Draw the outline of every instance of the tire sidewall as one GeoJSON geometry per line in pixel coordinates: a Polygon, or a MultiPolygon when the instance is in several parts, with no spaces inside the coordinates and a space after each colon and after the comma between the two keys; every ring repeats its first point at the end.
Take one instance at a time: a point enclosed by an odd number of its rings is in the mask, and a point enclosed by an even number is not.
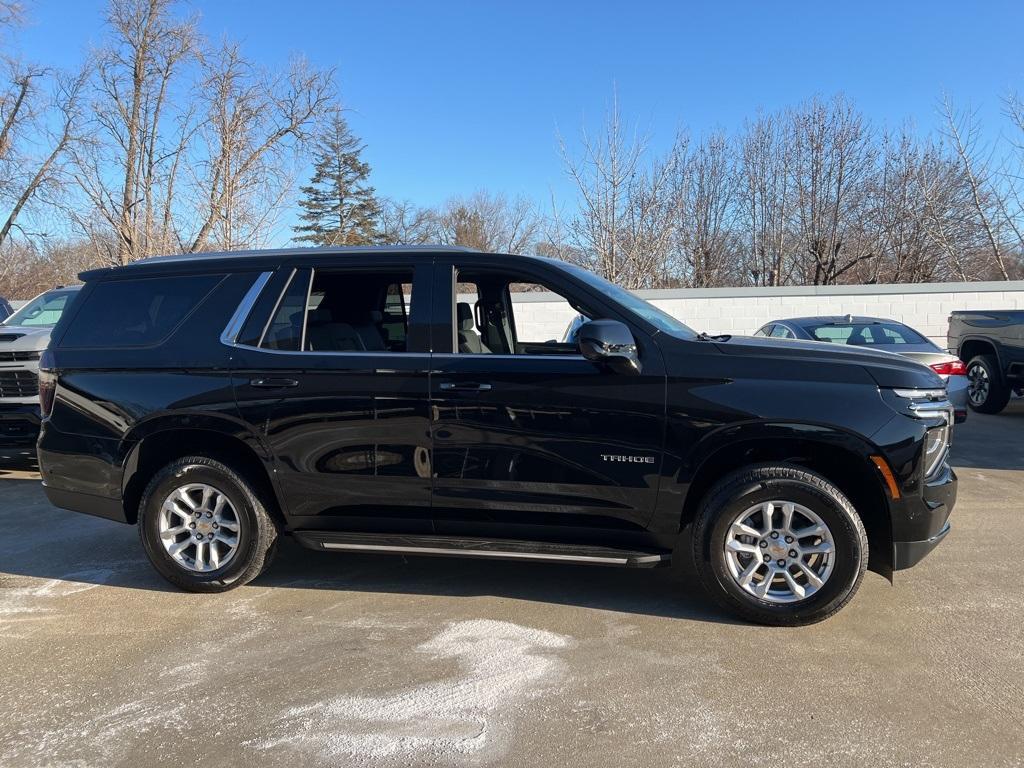
{"type": "Polygon", "coordinates": [[[980,402],[975,402],[969,392],[968,401],[971,407],[979,410],[984,408],[991,398],[992,394],[992,372],[984,357],[979,356],[970,361],[968,365],[968,378],[969,382],[971,370],[976,367],[980,368],[985,372],[988,382],[988,389],[985,399],[980,402]]]}
{"type": "Polygon", "coordinates": [[[710,567],[710,574],[730,602],[746,611],[753,611],[767,619],[776,616],[780,619],[805,618],[820,614],[825,617],[855,589],[863,572],[867,554],[862,545],[860,529],[855,515],[829,494],[808,483],[793,479],[764,479],[737,491],[730,499],[720,506],[704,538],[706,562],[710,567]],[[781,604],[760,599],[742,589],[735,581],[728,568],[724,545],[731,524],[743,511],[766,501],[791,501],[806,507],[816,513],[831,531],[835,546],[833,571],[824,585],[811,597],[803,601],[781,604]]]}
{"type": "Polygon", "coordinates": [[[154,477],[144,495],[140,509],[140,532],[146,553],[152,564],[165,578],[179,585],[200,587],[205,584],[230,585],[247,571],[258,553],[259,531],[259,520],[252,501],[251,493],[233,474],[209,465],[194,463],[184,463],[166,467],[154,477]],[[162,504],[177,487],[193,483],[203,483],[211,486],[227,496],[240,522],[239,545],[230,561],[218,569],[199,573],[191,571],[178,563],[164,548],[160,538],[159,515],[162,504]]]}
{"type": "Polygon", "coordinates": [[[988,389],[985,400],[976,404],[968,393],[968,406],[977,412],[990,414],[1000,412],[1009,400],[1010,392],[1009,387],[1003,383],[998,364],[991,355],[978,355],[969,361],[967,370],[969,379],[970,371],[976,366],[984,370],[987,376],[988,384],[988,389]]]}

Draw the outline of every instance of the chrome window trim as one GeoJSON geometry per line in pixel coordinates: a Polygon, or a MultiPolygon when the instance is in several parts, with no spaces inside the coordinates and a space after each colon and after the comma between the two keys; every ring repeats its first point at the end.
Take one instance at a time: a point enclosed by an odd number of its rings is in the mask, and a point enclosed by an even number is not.
{"type": "Polygon", "coordinates": [[[329,356],[360,357],[420,357],[427,358],[431,357],[431,352],[394,352],[385,350],[377,351],[333,351],[329,350],[319,351],[276,350],[236,343],[231,346],[257,352],[276,355],[291,355],[308,357],[329,356]]]}
{"type": "MultiPolygon", "coordinates": [[[[261,272],[239,304],[221,335],[220,340],[225,345],[273,355],[324,356],[356,358],[377,357],[458,358],[473,358],[503,360],[543,359],[562,360],[586,360],[581,354],[569,355],[488,354],[456,353],[371,351],[304,351],[306,328],[305,322],[303,328],[302,350],[274,350],[260,346],[298,270],[293,268],[267,320],[257,345],[238,343],[237,338],[263,290],[273,275],[272,271],[261,272]]],[[[313,282],[312,270],[307,290],[307,308],[313,282]]]]}
{"type": "Polygon", "coordinates": [[[236,347],[269,354],[280,355],[323,356],[365,357],[416,357],[439,358],[466,358],[519,360],[528,359],[535,361],[539,359],[568,360],[587,360],[581,355],[522,355],[453,353],[413,352],[367,351],[310,351],[274,350],[235,342],[229,345],[236,347]]]}
{"type": "MultiPolygon", "coordinates": [[[[295,276],[300,268],[293,268],[279,295],[271,312],[268,317],[257,343],[256,347],[262,350],[265,337],[268,332],[293,281],[295,276]]],[[[313,280],[310,279],[310,285],[313,280]]]]}
{"type": "Polygon", "coordinates": [[[300,338],[300,344],[299,351],[305,351],[305,347],[310,311],[309,307],[312,293],[312,287],[316,278],[316,268],[311,268],[307,288],[304,308],[303,313],[302,328],[300,338]]]}
{"type": "Polygon", "coordinates": [[[229,346],[236,346],[238,337],[260,294],[270,279],[273,273],[269,270],[259,274],[250,288],[243,297],[220,337],[222,343],[229,346]]]}
{"type": "Polygon", "coordinates": [[[562,354],[556,355],[534,354],[506,354],[484,353],[433,353],[433,357],[444,358],[457,358],[464,359],[468,358],[477,359],[514,359],[519,360],[523,359],[536,360],[546,359],[567,360],[585,360],[582,354],[570,355],[562,354]]]}

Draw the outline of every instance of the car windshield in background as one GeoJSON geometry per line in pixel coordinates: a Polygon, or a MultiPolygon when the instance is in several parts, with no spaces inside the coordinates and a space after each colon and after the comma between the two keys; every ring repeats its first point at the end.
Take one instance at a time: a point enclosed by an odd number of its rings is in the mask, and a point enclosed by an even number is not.
{"type": "Polygon", "coordinates": [[[898,323],[884,322],[871,322],[869,323],[834,323],[808,324],[801,326],[816,340],[843,344],[880,346],[884,345],[927,344],[927,340],[911,328],[898,323]]]}
{"type": "Polygon", "coordinates": [[[589,271],[571,264],[563,264],[563,266],[585,282],[664,332],[687,339],[697,338],[696,332],[674,317],[625,289],[600,277],[589,271]]]}
{"type": "Polygon", "coordinates": [[[64,309],[74,294],[73,290],[59,290],[46,293],[38,297],[7,318],[3,324],[10,326],[43,327],[54,327],[59,320],[64,309]]]}

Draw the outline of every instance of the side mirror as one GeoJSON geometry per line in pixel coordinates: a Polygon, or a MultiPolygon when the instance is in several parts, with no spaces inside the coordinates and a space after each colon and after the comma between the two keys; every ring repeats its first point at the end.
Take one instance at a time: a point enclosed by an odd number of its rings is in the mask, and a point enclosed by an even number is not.
{"type": "Polygon", "coordinates": [[[604,364],[616,372],[624,374],[638,374],[642,371],[635,341],[628,327],[619,321],[611,320],[593,320],[580,326],[577,333],[577,338],[580,351],[584,358],[593,362],[604,364]]]}

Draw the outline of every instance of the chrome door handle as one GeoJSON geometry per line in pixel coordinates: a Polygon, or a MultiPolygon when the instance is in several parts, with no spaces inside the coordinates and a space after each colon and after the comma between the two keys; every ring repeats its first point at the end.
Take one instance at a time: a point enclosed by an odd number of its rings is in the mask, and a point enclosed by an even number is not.
{"type": "Polygon", "coordinates": [[[259,378],[250,380],[251,386],[258,388],[278,389],[285,388],[293,388],[299,385],[298,380],[287,378],[259,378]]]}
{"type": "Polygon", "coordinates": [[[488,391],[492,389],[492,385],[487,383],[467,382],[441,382],[439,386],[442,391],[488,391]]]}

